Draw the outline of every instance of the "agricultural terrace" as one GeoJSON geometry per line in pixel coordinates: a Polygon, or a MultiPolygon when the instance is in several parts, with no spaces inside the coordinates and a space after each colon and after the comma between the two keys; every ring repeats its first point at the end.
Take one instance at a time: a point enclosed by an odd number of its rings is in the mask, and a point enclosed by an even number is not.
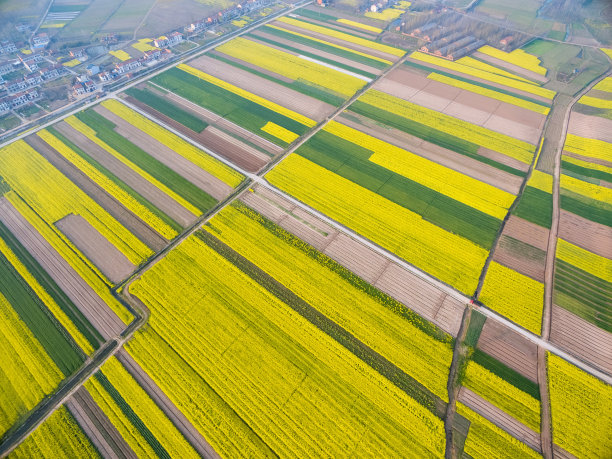
{"type": "Polygon", "coordinates": [[[400,452],[407,441],[423,456],[440,456],[444,450],[444,431],[439,409],[443,407],[444,383],[438,378],[449,369],[451,354],[449,337],[287,232],[243,205],[229,206],[198,233],[190,237],[129,288],[152,311],[150,326],[127,345],[128,352],[151,376],[219,453],[227,455],[249,451],[253,454],[330,454],[353,450],[367,438],[366,444],[391,454],[400,452]],[[372,333],[374,323],[385,322],[384,334],[372,333]],[[227,429],[220,433],[214,419],[224,417],[227,429]],[[190,307],[204,294],[208,301],[190,307]],[[181,301],[173,289],[183,292],[181,301]],[[316,275],[317,283],[311,283],[311,275],[316,275]],[[331,396],[337,403],[327,403],[331,396]],[[197,288],[186,288],[196,282],[197,288]],[[395,374],[391,381],[386,374],[395,374]]]}

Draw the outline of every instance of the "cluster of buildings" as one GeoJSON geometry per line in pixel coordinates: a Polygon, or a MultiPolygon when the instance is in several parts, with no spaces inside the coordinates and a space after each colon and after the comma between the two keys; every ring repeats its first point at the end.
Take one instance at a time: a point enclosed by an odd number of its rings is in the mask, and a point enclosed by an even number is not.
{"type": "Polygon", "coordinates": [[[216,15],[191,23],[184,28],[185,33],[192,35],[206,30],[215,25],[223,23],[235,19],[252,11],[266,6],[272,4],[275,0],[249,0],[245,2],[234,6],[225,10],[221,11],[216,15]]]}

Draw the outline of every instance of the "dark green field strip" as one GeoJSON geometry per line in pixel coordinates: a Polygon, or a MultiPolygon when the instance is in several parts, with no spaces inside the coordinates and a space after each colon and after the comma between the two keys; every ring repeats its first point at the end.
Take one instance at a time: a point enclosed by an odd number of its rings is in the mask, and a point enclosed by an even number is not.
{"type": "Polygon", "coordinates": [[[558,305],[601,328],[612,333],[612,284],[559,259],[556,259],[555,272],[555,295],[554,302],[558,305]]]}
{"type": "Polygon", "coordinates": [[[499,242],[499,247],[506,249],[516,257],[524,258],[544,264],[546,261],[546,251],[540,249],[529,244],[506,235],[503,235],[499,242]]]}
{"type": "Polygon", "coordinates": [[[52,126],[46,129],[58,138],[108,179],[114,183],[125,192],[154,214],[164,222],[175,230],[180,233],[183,228],[176,222],[164,213],[153,204],[137,192],[98,162],[52,126]]]}
{"type": "Polygon", "coordinates": [[[501,221],[462,203],[369,161],[373,152],[327,132],[321,130],[296,151],[296,153],[335,173],[408,209],[419,214],[425,219],[446,230],[464,237],[485,248],[489,249],[492,245],[501,221]]]}
{"type": "Polygon", "coordinates": [[[0,196],[2,196],[6,193],[11,190],[11,189],[7,182],[5,181],[4,180],[2,176],[0,176],[0,196]]]}
{"type": "Polygon", "coordinates": [[[470,322],[466,334],[464,342],[468,346],[474,349],[476,348],[483,327],[486,321],[486,316],[478,311],[473,310],[470,317],[470,322]]]}
{"type": "Polygon", "coordinates": [[[422,124],[410,119],[373,106],[358,100],[349,107],[349,110],[391,127],[405,132],[431,143],[456,152],[517,176],[523,177],[526,173],[478,154],[478,150],[480,145],[460,139],[452,135],[439,131],[435,127],[422,124]]]}
{"type": "Polygon", "coordinates": [[[207,123],[194,115],[172,103],[163,97],[156,94],[149,90],[143,90],[135,88],[130,88],[124,92],[129,95],[160,112],[168,116],[179,123],[197,133],[199,133],[205,129],[208,125],[207,123]]]}
{"type": "Polygon", "coordinates": [[[508,95],[546,107],[551,107],[552,101],[548,103],[543,101],[531,98],[520,93],[516,93],[510,90],[503,89],[498,87],[486,84],[466,77],[462,77],[445,71],[441,68],[433,68],[410,61],[406,61],[404,64],[409,67],[411,67],[429,72],[434,72],[438,74],[443,75],[456,80],[468,83],[487,89],[508,95]]]}
{"type": "Polygon", "coordinates": [[[301,81],[302,80],[296,80],[290,83],[273,77],[270,75],[260,71],[214,53],[212,53],[207,56],[213,58],[268,80],[294,90],[303,94],[317,99],[334,106],[340,106],[345,101],[345,97],[337,94],[332,91],[325,88],[301,81]]]}
{"type": "Polygon", "coordinates": [[[86,358],[65,329],[60,325],[52,314],[27,283],[18,273],[6,258],[0,254],[0,292],[5,297],[22,320],[32,332],[34,336],[41,344],[50,357],[65,376],[72,374],[86,358]]]}
{"type": "Polygon", "coordinates": [[[160,458],[170,459],[171,457],[167,450],[163,446],[155,436],[146,426],[142,420],[134,411],[128,403],[119,392],[107,378],[102,371],[98,371],[95,376],[97,380],[104,388],[120,408],[123,413],[129,420],[132,424],[144,438],[151,447],[160,458]]]}
{"type": "Polygon", "coordinates": [[[540,392],[538,384],[532,381],[488,354],[476,348],[472,356],[472,360],[476,363],[482,366],[517,388],[537,399],[540,400],[540,392]]]}
{"type": "Polygon", "coordinates": [[[335,22],[338,18],[338,17],[316,11],[309,10],[305,8],[301,8],[293,12],[297,15],[305,17],[322,21],[330,21],[335,22]]]}
{"type": "Polygon", "coordinates": [[[561,187],[560,205],[562,209],[597,223],[612,227],[612,205],[572,192],[561,187]]]}
{"type": "Polygon", "coordinates": [[[552,223],[552,195],[533,187],[527,186],[522,194],[518,204],[512,213],[519,217],[543,227],[550,228],[552,223]]]}
{"type": "Polygon", "coordinates": [[[572,172],[574,177],[583,179],[588,178],[603,180],[612,183],[612,173],[607,172],[580,166],[572,163],[567,162],[562,160],[561,165],[564,173],[570,176],[572,172]]]}
{"type": "Polygon", "coordinates": [[[436,396],[423,385],[351,334],[294,293],[248,260],[208,232],[199,231],[195,235],[218,253],[225,258],[316,327],[331,337],[418,402],[440,418],[444,416],[446,403],[436,396]]]}
{"type": "Polygon", "coordinates": [[[203,212],[217,204],[217,200],[183,177],[114,131],[115,125],[101,115],[91,109],[76,115],[80,120],[96,131],[96,135],[103,141],[153,177],[174,191],[203,212]]]}
{"type": "Polygon", "coordinates": [[[281,126],[299,135],[306,133],[309,127],[267,108],[179,69],[173,68],[151,79],[156,83],[177,94],[205,108],[210,110],[248,130],[281,146],[287,146],[287,143],[261,130],[264,125],[269,121],[281,126]]]}
{"type": "Polygon", "coordinates": [[[267,38],[255,35],[251,33],[245,36],[250,37],[260,41],[278,46],[285,50],[309,57],[335,66],[367,77],[372,79],[376,79],[377,75],[363,71],[363,70],[344,64],[332,59],[325,58],[313,53],[311,53],[295,48],[286,45],[267,38]]]}
{"type": "Polygon", "coordinates": [[[301,44],[342,57],[367,65],[380,70],[385,69],[391,65],[356,53],[349,50],[342,49],[304,37],[298,36],[286,31],[274,28],[267,25],[265,25],[260,29],[271,35],[273,35],[301,44]]]}
{"type": "Polygon", "coordinates": [[[0,221],[0,237],[9,247],[13,251],[29,272],[58,305],[73,323],[95,349],[99,348],[104,339],[91,323],[89,322],[80,310],[70,299],[51,277],[40,265],[35,259],[6,227],[0,221]]]}

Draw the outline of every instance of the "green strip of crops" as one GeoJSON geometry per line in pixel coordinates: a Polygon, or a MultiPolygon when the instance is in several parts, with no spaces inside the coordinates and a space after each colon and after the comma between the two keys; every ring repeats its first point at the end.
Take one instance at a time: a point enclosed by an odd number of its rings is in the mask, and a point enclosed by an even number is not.
{"type": "Polygon", "coordinates": [[[17,256],[26,268],[65,313],[94,348],[98,349],[100,345],[105,340],[90,322],[86,318],[80,310],[61,289],[56,283],[34,258],[21,244],[2,222],[0,222],[0,237],[17,256]]]}
{"type": "Polygon", "coordinates": [[[487,249],[492,245],[501,221],[436,191],[369,161],[371,151],[324,131],[320,131],[295,152],[323,167],[408,209],[421,215],[425,219],[446,230],[462,236],[487,249]]]}
{"type": "Polygon", "coordinates": [[[264,125],[269,121],[281,126],[299,135],[306,133],[309,128],[298,122],[258,104],[176,68],[173,68],[153,78],[154,82],[179,95],[201,106],[218,114],[244,128],[281,146],[287,146],[287,143],[261,130],[264,125]]]}
{"type": "Polygon", "coordinates": [[[561,208],[594,222],[602,224],[607,226],[612,227],[612,205],[569,191],[565,189],[561,188],[561,201],[560,199],[561,208]]]}
{"type": "Polygon", "coordinates": [[[349,107],[349,110],[367,117],[378,122],[383,123],[389,126],[400,130],[434,144],[472,158],[506,172],[522,177],[526,173],[478,154],[479,145],[458,138],[452,135],[441,132],[434,127],[425,125],[412,120],[368,104],[358,100],[349,107]]]}
{"type": "Polygon", "coordinates": [[[149,201],[120,179],[114,174],[99,163],[61,133],[54,128],[52,127],[47,129],[86,161],[137,201],[153,213],[165,223],[175,230],[180,233],[183,229],[179,224],[169,217],[149,201]]]}
{"type": "Polygon", "coordinates": [[[204,130],[209,125],[199,118],[184,110],[162,97],[149,90],[142,90],[135,88],[131,88],[125,91],[130,96],[147,105],[161,113],[167,116],[193,131],[198,133],[204,130]]]}
{"type": "Polygon", "coordinates": [[[612,174],[604,171],[583,167],[566,161],[562,161],[561,164],[563,171],[566,175],[570,175],[583,180],[589,181],[588,178],[595,179],[597,180],[592,183],[598,183],[599,185],[598,180],[603,180],[612,183],[612,174]]]}
{"type": "Polygon", "coordinates": [[[95,377],[118,405],[125,416],[129,419],[133,426],[137,429],[160,458],[170,459],[171,457],[168,452],[135,412],[128,403],[121,395],[118,391],[100,370],[95,377]]]}
{"type": "Polygon", "coordinates": [[[67,376],[74,372],[84,360],[84,354],[79,351],[76,343],[70,338],[68,333],[57,321],[41,300],[37,297],[35,293],[4,256],[0,254],[0,292],[7,299],[19,316],[31,331],[63,374],[67,376]]]}
{"type": "Polygon", "coordinates": [[[211,208],[218,202],[214,198],[159,161],[154,158],[131,142],[114,131],[115,125],[104,117],[92,110],[87,110],[76,115],[80,120],[96,131],[97,137],[119,152],[132,162],[165,185],[176,192],[193,205],[203,211],[211,208]]]}
{"type": "Polygon", "coordinates": [[[543,227],[550,228],[552,221],[552,195],[528,185],[524,191],[516,208],[514,209],[513,214],[519,217],[543,227]]]}

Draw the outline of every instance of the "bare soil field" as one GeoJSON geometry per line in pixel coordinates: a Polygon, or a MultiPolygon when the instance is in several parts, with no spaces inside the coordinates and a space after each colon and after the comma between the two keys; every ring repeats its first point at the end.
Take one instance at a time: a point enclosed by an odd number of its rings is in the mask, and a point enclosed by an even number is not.
{"type": "Polygon", "coordinates": [[[397,129],[387,129],[363,116],[351,113],[351,118],[341,115],[336,118],[337,121],[362,131],[375,137],[448,167],[508,192],[514,194],[518,193],[522,182],[521,178],[474,159],[425,141],[397,129]],[[353,117],[358,118],[360,122],[353,121],[353,117]]]}
{"type": "MultiPolygon", "coordinates": [[[[26,142],[45,157],[49,162],[73,182],[78,187],[106,210],[111,215],[131,232],[148,246],[155,251],[160,250],[166,245],[166,240],[154,230],[127,209],[118,201],[79,170],[39,137],[33,135],[26,138],[26,142]]],[[[60,126],[69,126],[63,122],[54,126],[61,131],[60,126]]],[[[91,151],[85,150],[91,155],[91,151]]]]}
{"type": "Polygon", "coordinates": [[[595,158],[591,158],[577,154],[564,150],[562,154],[565,156],[567,156],[585,161],[591,162],[591,163],[605,166],[610,167],[612,167],[612,162],[607,161],[595,158]]]}
{"type": "Polygon", "coordinates": [[[472,391],[465,387],[460,388],[458,400],[473,410],[510,434],[535,450],[541,453],[540,435],[511,416],[472,391]]]}
{"type": "Polygon", "coordinates": [[[524,163],[508,156],[500,153],[493,150],[488,149],[482,146],[477,150],[479,155],[493,160],[500,163],[514,168],[521,171],[526,172],[529,170],[529,164],[524,163]]]}
{"type": "Polygon", "coordinates": [[[482,330],[477,347],[534,382],[537,382],[537,346],[526,339],[516,332],[494,320],[487,320],[482,330]]]}
{"type": "Polygon", "coordinates": [[[498,132],[529,143],[533,145],[537,145],[540,137],[541,131],[538,129],[525,124],[521,122],[518,122],[493,114],[482,126],[493,131],[498,132]]]}
{"type": "Polygon", "coordinates": [[[541,250],[546,251],[548,246],[549,230],[514,215],[511,215],[504,228],[503,234],[531,245],[541,250]]]}
{"type": "Polygon", "coordinates": [[[178,153],[164,145],[156,139],[127,122],[122,118],[109,111],[105,107],[98,105],[93,109],[98,113],[105,117],[116,125],[115,132],[121,135],[159,161],[219,201],[231,194],[233,190],[230,186],[218,179],[208,172],[200,168],[178,153]]]}
{"type": "Polygon", "coordinates": [[[468,75],[456,71],[443,68],[433,64],[428,63],[408,57],[407,61],[430,68],[433,71],[437,71],[452,74],[461,77],[467,77],[471,80],[491,86],[518,94],[543,102],[550,103],[550,99],[523,91],[518,90],[498,83],[468,75]]]}
{"type": "Polygon", "coordinates": [[[612,228],[589,220],[564,210],[560,210],[559,237],[573,244],[612,260],[612,228]]]}
{"type": "MultiPolygon", "coordinates": [[[[215,49],[209,53],[218,56],[254,70],[286,83],[291,83],[295,81],[295,80],[280,74],[258,66],[235,57],[226,54],[215,49]]],[[[257,32],[257,28],[256,30],[253,32],[257,32]]]]}
{"type": "Polygon", "coordinates": [[[86,220],[81,215],[70,214],[55,223],[56,227],[113,283],[118,283],[129,276],[136,268],[120,251],[101,234],[86,220]]]}
{"type": "Polygon", "coordinates": [[[552,311],[551,330],[551,334],[550,338],[552,342],[580,358],[586,361],[594,364],[608,373],[612,373],[612,334],[590,323],[559,306],[553,305],[552,311]]]}
{"type": "Polygon", "coordinates": [[[133,451],[108,418],[95,402],[89,393],[84,387],[80,387],[74,394],[65,404],[83,430],[104,458],[124,458],[137,459],[137,455],[133,451]]]}
{"type": "MultiPolygon", "coordinates": [[[[189,226],[197,217],[165,193],[148,181],[135,171],[129,168],[102,148],[64,122],[55,125],[55,128],[71,140],[80,148],[87,152],[94,159],[159,209],[183,227],[189,226]]],[[[150,246],[157,251],[161,249],[165,244],[165,239],[159,236],[162,240],[162,244],[157,243],[156,247],[150,246]]],[[[135,231],[131,231],[137,235],[139,234],[135,231]]],[[[146,242],[148,239],[142,239],[146,242]]]]}
{"type": "Polygon", "coordinates": [[[219,456],[210,445],[207,441],[152,379],[125,350],[120,350],[116,355],[119,360],[131,375],[146,392],[149,396],[173,423],[186,439],[202,457],[209,458],[218,458],[219,456]]]}
{"type": "Polygon", "coordinates": [[[545,262],[542,260],[534,260],[526,257],[522,257],[500,244],[495,250],[493,260],[520,273],[540,282],[544,282],[545,266],[545,262]]]}
{"type": "Polygon", "coordinates": [[[0,219],[52,278],[102,336],[106,340],[116,336],[122,332],[125,327],[123,323],[110,309],[106,304],[86,282],[68,263],[29,223],[9,201],[0,196],[0,219]]]}
{"type": "Polygon", "coordinates": [[[531,80],[536,81],[541,83],[545,83],[549,80],[546,77],[537,73],[516,65],[483,53],[476,51],[472,56],[489,63],[493,65],[509,71],[519,76],[527,78],[531,80]]]}
{"type": "Polygon", "coordinates": [[[241,198],[243,202],[273,221],[288,231],[307,242],[362,278],[366,280],[419,314],[435,323],[450,334],[456,336],[460,326],[464,305],[408,271],[340,232],[272,192],[262,187],[255,187],[255,192],[244,193],[241,198]]]}
{"type": "Polygon", "coordinates": [[[612,120],[592,115],[586,115],[572,110],[568,128],[568,133],[583,137],[596,139],[612,143],[612,120]]]}
{"type": "Polygon", "coordinates": [[[364,46],[316,32],[305,29],[281,22],[275,20],[272,24],[278,27],[288,30],[296,32],[345,47],[354,50],[374,56],[394,62],[399,58],[393,55],[364,46]]]}
{"type": "Polygon", "coordinates": [[[232,84],[257,95],[317,121],[320,121],[335,111],[335,107],[271,81],[204,55],[190,61],[190,65],[228,82],[232,84]]]}

